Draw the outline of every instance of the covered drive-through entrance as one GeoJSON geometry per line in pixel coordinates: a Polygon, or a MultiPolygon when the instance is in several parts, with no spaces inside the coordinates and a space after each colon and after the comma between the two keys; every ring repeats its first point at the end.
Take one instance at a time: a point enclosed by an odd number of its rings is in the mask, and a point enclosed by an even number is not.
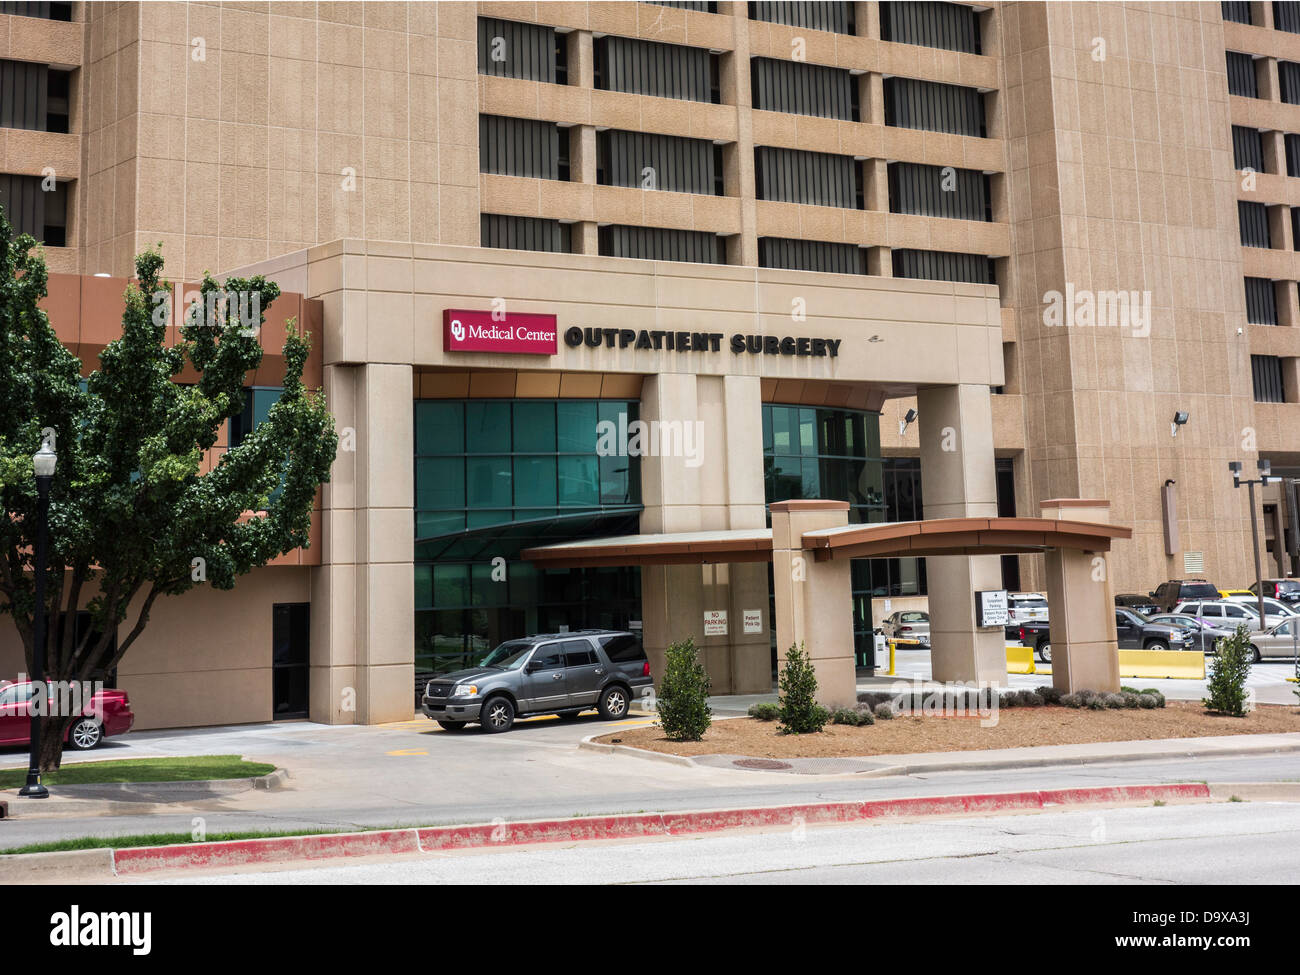
{"type": "MultiPolygon", "coordinates": [[[[521,557],[538,565],[560,567],[628,565],[720,565],[772,562],[778,656],[793,644],[802,643],[818,669],[821,702],[832,708],[856,702],[849,559],[920,556],[935,560],[983,555],[1044,554],[1053,645],[1053,683],[1065,693],[1085,688],[1117,692],[1120,684],[1113,597],[1106,557],[1114,540],[1131,538],[1130,528],[1109,524],[1109,501],[1084,499],[1059,499],[1041,502],[1042,517],[945,518],[896,523],[848,524],[846,502],[797,499],[771,504],[771,528],[618,536],[525,549],[521,557]]],[[[936,681],[1002,685],[1006,678],[1004,627],[978,625],[975,592],[935,590],[930,595],[932,673],[936,681]]],[[[656,674],[663,670],[654,650],[691,635],[701,644],[705,635],[703,621],[669,616],[666,624],[674,633],[652,633],[648,617],[645,640],[656,674]]]]}

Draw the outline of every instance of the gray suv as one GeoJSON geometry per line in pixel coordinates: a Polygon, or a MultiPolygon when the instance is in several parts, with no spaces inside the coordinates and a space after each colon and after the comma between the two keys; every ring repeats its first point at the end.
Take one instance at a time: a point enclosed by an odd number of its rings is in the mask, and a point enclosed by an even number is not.
{"type": "Polygon", "coordinates": [[[459,731],[476,721],[490,734],[509,730],[517,716],[531,714],[557,714],[563,719],[572,719],[594,706],[605,720],[625,717],[635,696],[652,685],[649,663],[638,637],[634,633],[604,630],[584,630],[574,632],[536,635],[503,643],[486,656],[480,665],[437,677],[427,683],[421,703],[421,711],[449,731],[459,731]]]}

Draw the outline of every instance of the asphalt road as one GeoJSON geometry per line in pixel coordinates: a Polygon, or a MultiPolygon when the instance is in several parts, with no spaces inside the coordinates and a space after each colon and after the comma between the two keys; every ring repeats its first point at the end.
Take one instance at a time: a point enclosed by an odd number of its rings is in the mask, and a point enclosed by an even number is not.
{"type": "Polygon", "coordinates": [[[378,858],[357,863],[198,874],[192,871],[149,882],[199,884],[435,884],[550,883],[905,884],[1181,884],[1222,883],[1228,876],[1250,884],[1294,884],[1300,875],[1300,803],[1249,802],[1067,811],[912,823],[811,827],[760,832],[739,832],[655,841],[549,846],[499,852],[435,853],[406,858],[378,858]]]}

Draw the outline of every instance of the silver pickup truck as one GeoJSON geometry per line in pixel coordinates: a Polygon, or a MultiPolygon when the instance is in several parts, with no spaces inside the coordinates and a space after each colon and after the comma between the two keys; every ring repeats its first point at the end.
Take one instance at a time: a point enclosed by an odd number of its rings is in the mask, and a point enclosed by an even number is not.
{"type": "Polygon", "coordinates": [[[495,733],[509,730],[518,715],[557,714],[563,719],[573,719],[585,710],[596,708],[605,720],[625,717],[635,699],[653,684],[648,660],[637,636],[629,631],[584,630],[566,633],[541,634],[502,643],[487,655],[479,666],[435,677],[426,684],[420,710],[450,732],[462,730],[470,722],[479,722],[485,732],[495,733]]]}

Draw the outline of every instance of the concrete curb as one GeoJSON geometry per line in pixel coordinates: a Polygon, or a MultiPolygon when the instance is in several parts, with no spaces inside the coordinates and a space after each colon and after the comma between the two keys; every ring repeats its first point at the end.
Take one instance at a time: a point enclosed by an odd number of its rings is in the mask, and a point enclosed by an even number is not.
{"type": "Polygon", "coordinates": [[[173,869],[236,868],[249,865],[383,855],[401,855],[510,846],[689,835],[734,829],[763,828],[1039,810],[1060,806],[1084,804],[1116,805],[1160,801],[1193,801],[1210,799],[1211,788],[1201,783],[1063,789],[800,804],[750,808],[617,815],[269,838],[128,849],[26,854],[0,856],[0,881],[64,880],[67,873],[98,879],[173,869]]]}
{"type": "MultiPolygon", "coordinates": [[[[971,770],[980,771],[1184,758],[1232,757],[1300,751],[1300,734],[1286,734],[1287,741],[1279,742],[1277,734],[1266,735],[1272,741],[1223,746],[1217,743],[1253,737],[1249,735],[1227,736],[1199,739],[1167,739],[1178,744],[1172,747],[1158,749],[1132,748],[1125,751],[1098,752],[1084,755],[1062,754],[1011,756],[980,760],[907,761],[907,755],[841,756],[845,761],[892,762],[878,768],[855,772],[816,772],[812,771],[748,769],[703,763],[697,760],[706,756],[676,756],[627,745],[608,745],[591,739],[605,736],[606,731],[579,742],[579,749],[616,753],[644,760],[661,761],[714,771],[763,772],[785,775],[795,774],[876,778],[934,772],[971,770]],[[1197,748],[1199,742],[1215,743],[1197,748]]],[[[1146,745],[1147,741],[1097,743],[1098,747],[1105,745],[1146,745]]],[[[1022,751],[1036,751],[1040,748],[1069,748],[1074,746],[1026,746],[1022,751]]],[[[949,754],[979,754],[978,750],[949,754]]]]}
{"type": "MultiPolygon", "coordinates": [[[[71,815],[92,816],[133,815],[153,812],[162,807],[207,801],[252,790],[277,790],[285,787],[290,777],[288,771],[282,768],[263,776],[232,779],[200,780],[154,783],[105,783],[88,785],[54,786],[54,795],[49,799],[15,801],[12,811],[14,817],[71,815]],[[137,793],[142,790],[152,794],[148,799],[113,799],[114,795],[137,793]]],[[[7,808],[7,803],[0,801],[0,809],[7,808]]]]}

